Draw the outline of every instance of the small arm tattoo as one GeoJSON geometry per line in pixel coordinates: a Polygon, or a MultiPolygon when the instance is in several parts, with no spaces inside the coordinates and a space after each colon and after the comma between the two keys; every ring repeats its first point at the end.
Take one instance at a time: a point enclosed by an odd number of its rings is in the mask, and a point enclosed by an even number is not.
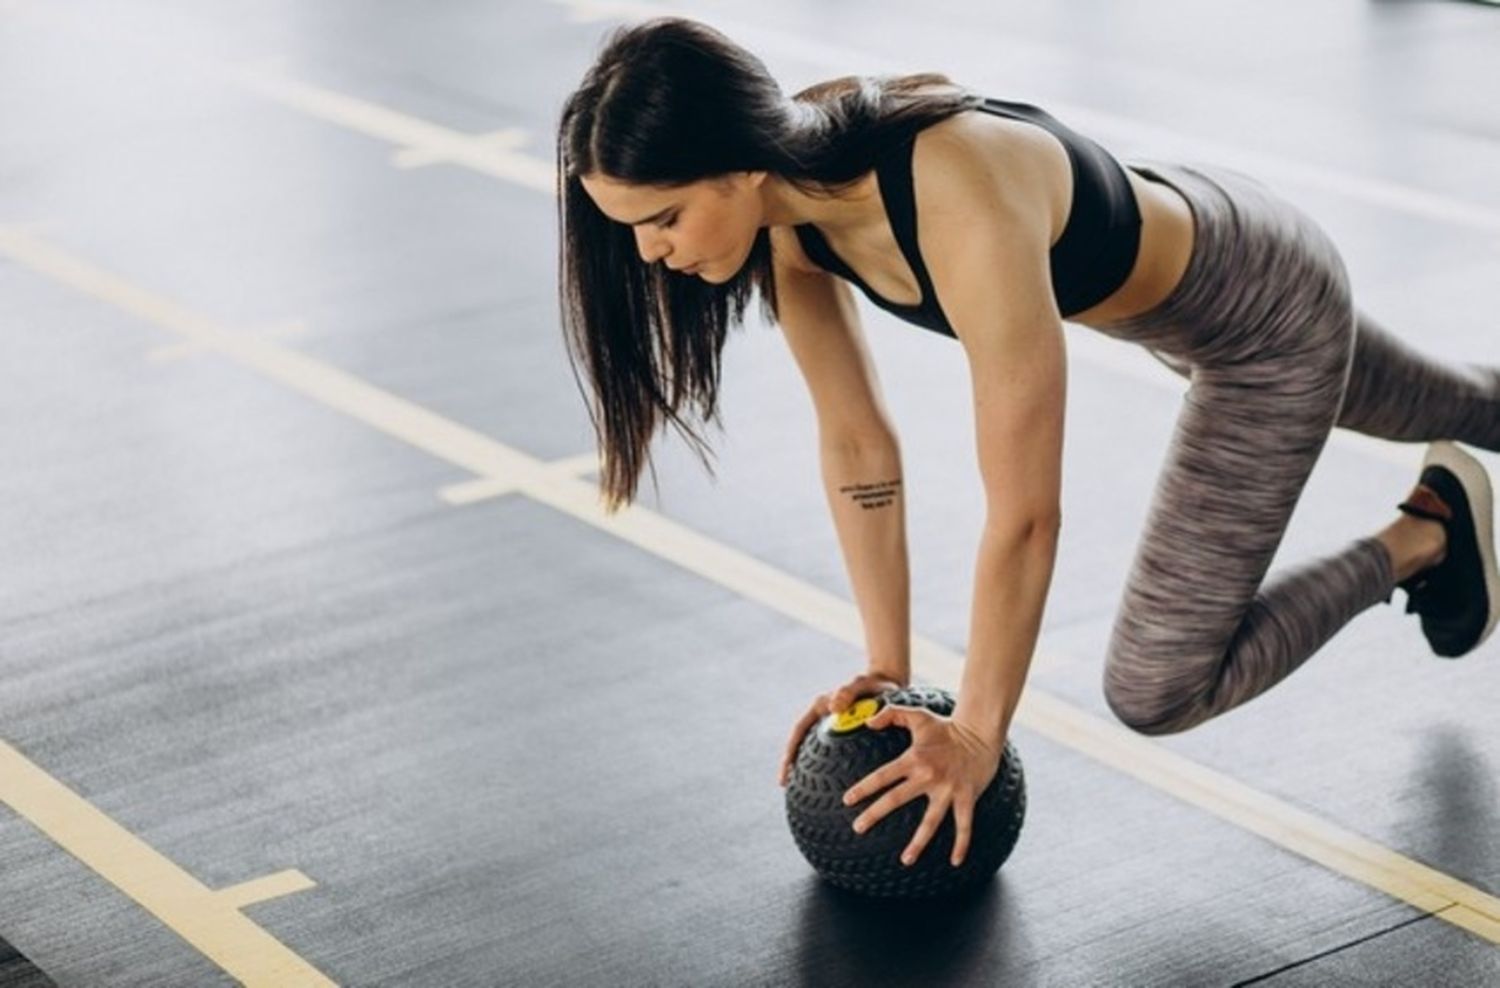
{"type": "Polygon", "coordinates": [[[847,495],[865,510],[871,510],[885,507],[893,503],[901,487],[900,478],[883,482],[847,485],[839,488],[839,493],[847,495]]]}

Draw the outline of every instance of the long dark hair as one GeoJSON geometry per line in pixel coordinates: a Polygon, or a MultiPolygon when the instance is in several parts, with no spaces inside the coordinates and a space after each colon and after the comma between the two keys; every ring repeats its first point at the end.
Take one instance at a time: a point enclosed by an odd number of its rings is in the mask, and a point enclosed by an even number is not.
{"type": "Polygon", "coordinates": [[[721,353],[730,327],[740,324],[753,291],[758,291],[767,322],[779,322],[769,232],[762,227],[745,264],[731,280],[716,285],[640,259],[631,227],[606,218],[580,184],[580,176],[601,174],[618,181],[670,188],[741,171],[766,170],[811,196],[836,197],[865,175],[879,156],[933,123],[979,104],[983,98],[936,73],[895,76],[848,76],[817,84],[787,99],[760,59],[706,24],[683,18],[660,17],[614,30],[561,112],[557,140],[560,306],[569,359],[581,394],[580,364],[593,388],[585,397],[598,442],[604,510],[610,515],[633,501],[641,471],[652,464],[648,447],[656,431],[668,421],[689,441],[712,476],[704,439],[679,413],[695,405],[703,422],[720,425],[717,406],[721,353]],[[922,92],[934,86],[950,86],[950,92],[922,92]]]}

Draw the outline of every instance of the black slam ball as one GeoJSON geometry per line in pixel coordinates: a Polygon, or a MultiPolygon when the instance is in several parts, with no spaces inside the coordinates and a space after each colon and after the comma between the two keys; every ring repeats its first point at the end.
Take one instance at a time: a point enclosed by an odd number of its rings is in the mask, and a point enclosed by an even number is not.
{"type": "Polygon", "coordinates": [[[950,862],[957,832],[951,806],[944,820],[913,865],[905,867],[899,859],[917,830],[929,800],[923,795],[909,801],[860,835],[853,832],[852,822],[885,792],[873,793],[854,806],[844,806],[842,795],[859,780],[902,754],[912,742],[909,730],[895,725],[876,731],[862,725],[885,704],[924,708],[943,716],[952,715],[956,699],[950,691],[932,687],[911,686],[858,700],[842,714],[825,716],[802,740],[785,793],[786,814],[796,845],[818,874],[833,885],[870,896],[888,898],[929,898],[962,892],[990,879],[1012,852],[1026,813],[1023,767],[1014,747],[1007,740],[999,769],[975,805],[970,845],[963,862],[957,869],[950,862]]]}

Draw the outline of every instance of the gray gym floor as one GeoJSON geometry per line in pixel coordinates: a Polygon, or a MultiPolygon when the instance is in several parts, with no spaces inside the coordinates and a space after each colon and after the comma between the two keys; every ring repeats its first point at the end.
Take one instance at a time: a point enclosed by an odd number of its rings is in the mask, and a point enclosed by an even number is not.
{"type": "MultiPolygon", "coordinates": [[[[1125,157],[1214,161],[1255,174],[1322,220],[1346,254],[1359,304],[1429,353],[1500,363],[1495,312],[1500,300],[1500,8],[1449,2],[1139,2],[721,3],[0,0],[0,423],[0,578],[0,983],[6,986],[415,985],[1480,985],[1500,983],[1500,638],[1459,663],[1434,659],[1400,603],[1363,614],[1294,677],[1254,703],[1189,734],[1147,742],[1115,728],[1100,694],[1101,653],[1184,385],[1144,354],[1072,325],[1063,541],[1024,714],[1012,734],[1028,771],[1029,813],[1017,850],[986,895],[962,908],[871,909],[823,887],[792,845],[774,772],[787,731],[810,699],[860,668],[847,582],[820,484],[810,403],[780,335],[756,320],[731,337],[714,479],[670,436],[635,513],[608,523],[592,507],[592,433],[565,359],[556,313],[556,212],[550,174],[556,113],[612,25],[665,12],[706,19],[760,55],[788,90],[843,73],[937,70],[998,96],[1037,103],[1125,157]]],[[[944,682],[964,646],[981,497],[962,348],[864,305],[862,312],[904,448],[918,677],[944,682]]],[[[1385,524],[1414,479],[1421,450],[1338,434],[1307,487],[1277,565],[1330,551],[1385,524]]]]}

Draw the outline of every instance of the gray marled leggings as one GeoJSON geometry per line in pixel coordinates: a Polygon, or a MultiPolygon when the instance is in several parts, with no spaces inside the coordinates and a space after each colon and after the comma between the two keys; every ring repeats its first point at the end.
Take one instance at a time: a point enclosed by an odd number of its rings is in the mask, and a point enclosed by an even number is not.
{"type": "Polygon", "coordinates": [[[1148,734],[1185,730],[1249,700],[1287,676],[1351,619],[1377,602],[1390,601],[1395,582],[1389,554],[1374,537],[1359,539],[1338,553],[1265,576],[1310,472],[1334,426],[1398,441],[1455,440],[1500,451],[1500,368],[1442,364],[1413,351],[1352,306],[1345,266],[1331,240],[1309,216],[1253,179],[1228,168],[1133,162],[1131,170],[1180,190],[1192,207],[1196,226],[1194,250],[1181,285],[1147,314],[1102,328],[1105,333],[1146,346],[1191,380],[1113,630],[1103,684],[1108,705],[1125,724],[1148,734]]]}

